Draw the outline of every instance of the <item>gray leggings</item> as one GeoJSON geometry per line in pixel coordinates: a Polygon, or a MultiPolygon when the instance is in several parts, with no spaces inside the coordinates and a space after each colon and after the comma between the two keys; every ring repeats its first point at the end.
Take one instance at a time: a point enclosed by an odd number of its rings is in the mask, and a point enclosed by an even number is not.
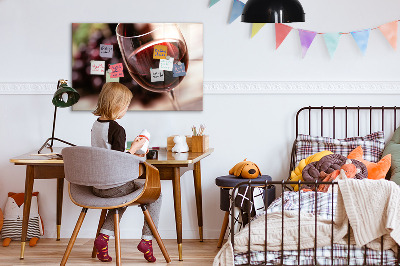
{"type": "MultiPolygon", "coordinates": [[[[98,189],[93,187],[93,194],[99,197],[106,198],[121,197],[129,194],[143,187],[145,182],[139,182],[134,180],[122,185],[117,187],[106,189],[98,189]]],[[[154,202],[150,204],[145,204],[154,222],[156,227],[158,228],[159,218],[161,207],[162,199],[162,195],[160,194],[159,198],[154,202]]],[[[100,232],[101,233],[111,236],[114,236],[114,221],[113,216],[115,213],[115,209],[110,209],[112,210],[108,210],[106,218],[100,232]]],[[[151,240],[153,236],[149,226],[145,220],[142,232],[142,239],[151,240]]],[[[120,220],[127,207],[118,208],[118,209],[120,220]]]]}

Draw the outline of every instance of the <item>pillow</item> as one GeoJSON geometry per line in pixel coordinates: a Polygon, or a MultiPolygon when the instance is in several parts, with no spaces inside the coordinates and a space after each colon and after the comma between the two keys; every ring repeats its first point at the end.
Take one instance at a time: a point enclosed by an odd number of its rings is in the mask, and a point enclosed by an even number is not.
{"type": "Polygon", "coordinates": [[[389,154],[391,154],[391,167],[388,174],[390,176],[390,180],[395,182],[396,184],[400,185],[400,127],[398,128],[397,128],[393,135],[392,139],[387,143],[383,152],[383,156],[389,154]]]}
{"type": "MultiPolygon", "coordinates": [[[[321,152],[314,154],[310,156],[305,159],[301,160],[297,166],[291,173],[291,175],[289,179],[290,181],[294,181],[303,180],[302,175],[303,168],[310,163],[318,161],[324,156],[332,154],[332,152],[328,151],[321,151],[321,152]]],[[[295,184],[291,185],[294,189],[296,191],[298,191],[298,185],[293,185],[295,184]]]]}
{"type": "Polygon", "coordinates": [[[391,165],[391,154],[388,154],[383,157],[379,162],[375,163],[368,161],[363,159],[363,151],[361,147],[362,146],[359,146],[353,150],[348,156],[349,157],[346,158],[353,159],[360,161],[366,165],[368,172],[368,179],[372,179],[376,180],[380,179],[384,179],[389,170],[389,169],[391,165]]]}
{"type": "Polygon", "coordinates": [[[324,150],[328,150],[336,154],[340,154],[346,156],[353,150],[358,146],[362,147],[364,151],[364,159],[371,162],[378,162],[381,157],[384,147],[384,135],[383,131],[377,131],[379,132],[372,133],[363,137],[354,137],[342,139],[335,139],[327,137],[312,136],[308,135],[299,134],[296,140],[296,145],[295,149],[296,153],[295,164],[296,165],[303,159],[311,155],[324,150]]]}
{"type": "MultiPolygon", "coordinates": [[[[319,161],[308,164],[303,170],[302,174],[304,181],[313,182],[317,180],[322,182],[327,176],[327,175],[331,174],[336,171],[338,175],[340,170],[345,164],[352,164],[357,170],[352,177],[358,179],[362,179],[367,178],[368,172],[366,167],[363,163],[358,160],[354,159],[351,160],[339,154],[332,154],[323,157],[319,161]]],[[[309,188],[313,189],[315,187],[312,185],[303,185],[302,188],[309,188]]],[[[330,186],[326,186],[326,190],[327,188],[330,186]]]]}
{"type": "MultiPolygon", "coordinates": [[[[24,197],[24,193],[17,193],[9,192],[4,211],[4,219],[1,234],[3,241],[3,246],[8,246],[11,240],[21,240],[22,224],[22,220],[24,197]]],[[[29,245],[32,246],[36,245],[37,241],[43,233],[43,224],[40,217],[39,213],[38,202],[38,196],[39,192],[32,192],[31,206],[28,224],[27,239],[31,239],[29,245]]]]}

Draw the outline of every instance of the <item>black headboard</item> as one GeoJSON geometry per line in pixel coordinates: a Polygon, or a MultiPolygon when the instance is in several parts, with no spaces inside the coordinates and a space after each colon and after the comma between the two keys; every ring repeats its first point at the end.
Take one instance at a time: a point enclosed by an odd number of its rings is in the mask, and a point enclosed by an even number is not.
{"type": "MultiPolygon", "coordinates": [[[[331,106],[327,107],[321,106],[318,107],[312,106],[300,108],[296,115],[296,139],[299,134],[305,134],[317,136],[327,136],[335,138],[344,138],[364,135],[375,131],[382,130],[386,138],[390,137],[398,125],[397,118],[397,112],[400,111],[400,107],[393,106],[389,107],[383,106],[379,107],[371,106],[367,107],[357,106],[331,106]]],[[[290,172],[296,167],[295,162],[295,143],[294,141],[291,156],[290,172]]]]}

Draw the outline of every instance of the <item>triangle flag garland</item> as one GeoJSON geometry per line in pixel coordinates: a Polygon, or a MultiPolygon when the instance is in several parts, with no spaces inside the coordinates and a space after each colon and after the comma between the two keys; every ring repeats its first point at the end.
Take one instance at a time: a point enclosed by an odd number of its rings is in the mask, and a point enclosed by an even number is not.
{"type": "Polygon", "coordinates": [[[365,29],[367,30],[357,31],[351,32],[352,35],[357,44],[361,51],[364,56],[367,48],[370,33],[370,29],[365,29]]]}
{"type": "Polygon", "coordinates": [[[337,48],[339,41],[340,38],[342,34],[338,33],[325,33],[327,34],[323,34],[324,39],[329,53],[331,58],[333,58],[333,56],[337,48]]]}
{"type": "Polygon", "coordinates": [[[278,48],[290,32],[292,29],[293,28],[284,24],[279,23],[275,23],[276,42],[276,49],[278,49],[278,48]]]}
{"type": "Polygon", "coordinates": [[[380,31],[381,31],[388,41],[395,51],[397,47],[397,37],[398,25],[398,21],[392,21],[394,22],[387,23],[378,27],[380,31]]]}
{"type": "MultiPolygon", "coordinates": [[[[358,31],[329,33],[322,33],[295,28],[281,23],[275,23],[275,27],[276,49],[278,49],[290,32],[294,29],[299,31],[302,53],[302,58],[304,58],[308,51],[317,34],[322,34],[328,51],[331,58],[333,58],[338,46],[342,34],[351,34],[362,54],[365,55],[368,45],[370,35],[370,31],[379,29],[395,51],[397,48],[398,20],[396,20],[379,26],[358,31]]],[[[246,0],[232,0],[232,6],[229,18],[229,24],[235,21],[240,16],[244,9],[246,0]]],[[[251,39],[263,28],[266,23],[252,23],[252,26],[251,39]]],[[[221,0],[209,0],[209,7],[213,6],[221,0]]]]}
{"type": "Polygon", "coordinates": [[[231,14],[229,21],[229,23],[231,23],[235,20],[241,15],[245,5],[244,3],[238,0],[234,0],[233,3],[231,14]]]}
{"type": "Polygon", "coordinates": [[[252,31],[251,38],[253,38],[266,23],[252,23],[252,31]]]}
{"type": "Polygon", "coordinates": [[[221,0],[210,0],[209,8],[210,7],[211,7],[215,4],[221,0]]]}
{"type": "Polygon", "coordinates": [[[315,37],[317,33],[317,32],[310,31],[299,29],[299,35],[302,48],[302,58],[304,58],[307,52],[315,37]]]}

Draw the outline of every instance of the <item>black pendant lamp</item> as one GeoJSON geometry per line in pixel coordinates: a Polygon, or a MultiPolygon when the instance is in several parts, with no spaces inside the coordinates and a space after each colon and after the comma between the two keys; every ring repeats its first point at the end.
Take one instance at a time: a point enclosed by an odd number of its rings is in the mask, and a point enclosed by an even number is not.
{"type": "Polygon", "coordinates": [[[301,4],[298,0],[249,0],[245,5],[243,10],[242,17],[241,21],[248,23],[282,23],[301,22],[305,22],[305,14],[303,8],[301,4]]]}

